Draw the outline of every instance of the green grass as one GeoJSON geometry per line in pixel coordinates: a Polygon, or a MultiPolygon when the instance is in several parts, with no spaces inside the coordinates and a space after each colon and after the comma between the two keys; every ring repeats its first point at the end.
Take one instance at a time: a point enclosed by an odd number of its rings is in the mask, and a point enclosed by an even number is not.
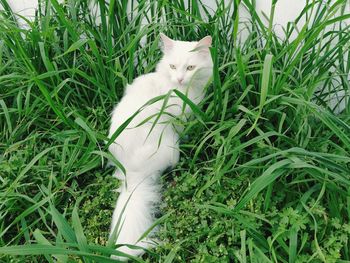
{"type": "MultiPolygon", "coordinates": [[[[111,177],[112,169],[105,167],[110,155],[105,144],[111,110],[122,95],[124,86],[138,75],[153,71],[161,53],[158,49],[160,31],[176,39],[196,40],[210,33],[214,38],[213,58],[215,65],[213,81],[200,108],[195,108],[195,119],[183,124],[180,162],[177,167],[163,176],[164,201],[161,207],[160,247],[146,254],[139,262],[346,262],[350,259],[350,104],[337,115],[327,102],[327,96],[343,90],[349,94],[350,59],[349,54],[350,28],[345,26],[326,32],[325,27],[350,17],[346,13],[335,20],[329,16],[347,0],[339,1],[330,8],[313,1],[304,12],[314,12],[316,19],[304,26],[295,40],[278,40],[269,26],[265,29],[252,7],[253,27],[246,42],[238,46],[237,14],[220,3],[216,12],[207,19],[200,14],[201,1],[193,0],[190,9],[185,9],[185,0],[167,1],[141,1],[130,16],[126,15],[128,1],[111,1],[110,6],[101,5],[101,25],[96,27],[84,1],[68,1],[68,5],[60,5],[53,0],[40,11],[28,31],[19,29],[5,0],[0,0],[5,10],[1,13],[0,34],[0,262],[112,262],[109,255],[117,253],[108,243],[108,230],[117,193],[113,192],[118,183],[111,177]],[[141,48],[139,41],[146,36],[147,44],[141,48]],[[141,25],[143,17],[150,23],[146,26],[141,25]]],[[[295,30],[290,24],[287,34],[295,30]]]]}

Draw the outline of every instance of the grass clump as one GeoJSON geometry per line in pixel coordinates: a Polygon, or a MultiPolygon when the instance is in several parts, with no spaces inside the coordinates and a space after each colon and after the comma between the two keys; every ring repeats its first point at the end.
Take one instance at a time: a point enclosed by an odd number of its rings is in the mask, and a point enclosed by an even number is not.
{"type": "MultiPolygon", "coordinates": [[[[109,124],[109,114],[122,95],[124,86],[136,76],[152,71],[160,57],[157,38],[161,31],[176,39],[195,40],[211,33],[216,43],[211,51],[215,64],[213,83],[209,86],[206,99],[196,111],[196,117],[183,125],[180,162],[176,168],[163,176],[164,200],[161,209],[163,217],[159,235],[163,244],[136,262],[337,262],[350,260],[349,244],[350,228],[350,163],[349,48],[350,28],[341,22],[350,16],[343,10],[346,0],[322,6],[319,1],[314,1],[304,8],[303,15],[316,17],[302,27],[296,39],[279,40],[270,27],[265,27],[250,1],[243,1],[252,15],[252,25],[246,41],[238,44],[238,13],[232,11],[237,1],[226,6],[221,2],[213,14],[199,1],[160,1],[143,1],[131,6],[133,12],[126,15],[132,1],[112,1],[109,6],[100,1],[101,25],[96,25],[86,2],[70,1],[63,5],[53,0],[44,3],[28,30],[22,30],[17,24],[6,2],[2,0],[0,31],[0,259],[4,262],[75,262],[113,262],[109,255],[118,253],[108,241],[108,229],[116,197],[117,183],[110,176],[113,170],[105,168],[109,154],[104,143],[109,124]],[[343,13],[335,18],[332,14],[336,9],[343,13]]],[[[289,25],[286,34],[290,35],[295,29],[289,25]]]]}

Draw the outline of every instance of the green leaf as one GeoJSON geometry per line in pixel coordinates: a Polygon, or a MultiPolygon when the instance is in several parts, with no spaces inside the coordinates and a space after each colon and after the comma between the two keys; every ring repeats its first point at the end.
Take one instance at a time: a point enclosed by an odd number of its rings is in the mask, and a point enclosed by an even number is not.
{"type": "Polygon", "coordinates": [[[273,164],[267,169],[264,172],[264,173],[255,180],[250,187],[250,188],[246,194],[242,197],[234,208],[234,211],[238,212],[241,209],[255,196],[270,184],[276,180],[277,178],[286,173],[286,170],[281,168],[284,168],[290,164],[293,163],[288,159],[284,159],[273,164]]]}
{"type": "Polygon", "coordinates": [[[68,243],[76,243],[77,241],[77,239],[74,231],[70,226],[66,219],[64,218],[62,214],[60,214],[56,208],[51,204],[50,205],[50,213],[54,222],[55,223],[57,228],[61,233],[68,243]]]}

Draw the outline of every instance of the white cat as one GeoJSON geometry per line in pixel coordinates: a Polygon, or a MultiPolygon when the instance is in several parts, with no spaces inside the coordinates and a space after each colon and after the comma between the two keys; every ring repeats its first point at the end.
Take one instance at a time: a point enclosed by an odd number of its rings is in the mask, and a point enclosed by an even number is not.
{"type": "MultiPolygon", "coordinates": [[[[210,36],[205,37],[197,42],[174,41],[163,34],[160,34],[163,44],[163,56],[158,64],[155,72],[143,75],[135,79],[132,84],[127,86],[123,97],[113,111],[109,135],[110,139],[117,129],[130,117],[142,107],[143,109],[109,147],[110,152],[122,163],[126,171],[125,176],[120,170],[116,171],[115,176],[122,181],[120,192],[112,220],[111,233],[116,232],[116,244],[127,244],[136,245],[145,248],[152,246],[147,239],[139,240],[144,232],[150,228],[153,222],[157,204],[160,200],[160,188],[158,181],[160,174],[166,169],[175,165],[179,161],[178,134],[171,122],[174,116],[179,116],[183,113],[190,113],[190,107],[184,107],[183,100],[173,94],[167,102],[166,112],[159,116],[165,100],[161,100],[147,106],[143,107],[147,102],[156,97],[167,94],[175,89],[187,95],[196,105],[204,98],[204,89],[211,76],[213,64],[209,50],[212,40],[210,36]],[[156,119],[158,119],[156,125],[151,129],[156,119]],[[147,122],[143,122],[148,118],[147,122]]],[[[142,249],[133,250],[124,245],[117,249],[131,255],[139,255],[143,253],[142,249]]]]}

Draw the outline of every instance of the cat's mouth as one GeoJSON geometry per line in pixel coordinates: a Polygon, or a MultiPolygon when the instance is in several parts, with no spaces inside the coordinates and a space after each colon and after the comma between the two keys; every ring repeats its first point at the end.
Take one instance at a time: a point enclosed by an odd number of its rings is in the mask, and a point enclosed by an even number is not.
{"type": "Polygon", "coordinates": [[[179,89],[189,88],[188,87],[190,86],[189,83],[183,83],[179,84],[179,82],[176,87],[179,89]]]}
{"type": "Polygon", "coordinates": [[[183,82],[179,83],[178,81],[175,82],[174,80],[173,85],[175,88],[182,88],[188,86],[188,83],[187,82],[183,82]]]}

